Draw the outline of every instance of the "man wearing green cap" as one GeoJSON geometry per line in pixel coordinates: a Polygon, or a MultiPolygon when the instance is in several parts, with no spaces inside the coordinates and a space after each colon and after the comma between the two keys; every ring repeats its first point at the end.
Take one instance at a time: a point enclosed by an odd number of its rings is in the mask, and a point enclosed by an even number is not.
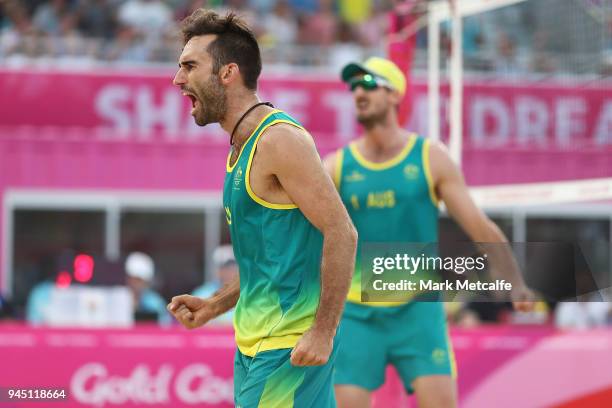
{"type": "MultiPolygon", "coordinates": [[[[475,242],[506,242],[504,235],[475,205],[469,195],[460,170],[452,161],[443,145],[435,143],[402,129],[398,123],[397,109],[406,91],[406,78],[399,68],[389,60],[373,57],[362,63],[350,63],[342,70],[342,80],[347,83],[353,93],[358,121],[364,128],[364,134],[345,147],[329,155],[325,160],[326,169],[333,179],[359,234],[356,268],[342,319],[342,344],[336,362],[335,384],[338,407],[362,408],[370,406],[370,393],[382,385],[387,364],[394,364],[407,392],[416,394],[419,407],[456,407],[455,365],[442,303],[437,301],[371,302],[364,302],[361,293],[361,270],[359,254],[367,242],[408,243],[438,243],[438,201],[443,200],[449,213],[475,242]]],[[[513,298],[520,309],[529,308],[530,293],[518,277],[513,298]]]]}

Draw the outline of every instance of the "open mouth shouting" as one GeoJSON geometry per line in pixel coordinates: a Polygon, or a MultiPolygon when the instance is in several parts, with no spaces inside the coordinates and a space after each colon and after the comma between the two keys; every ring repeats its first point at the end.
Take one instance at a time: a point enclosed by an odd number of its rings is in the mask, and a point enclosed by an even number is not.
{"type": "Polygon", "coordinates": [[[194,113],[196,109],[198,104],[200,103],[197,97],[193,94],[186,91],[183,91],[183,95],[188,97],[190,100],[192,105],[192,109],[191,113],[193,114],[194,113]]]}
{"type": "Polygon", "coordinates": [[[361,98],[356,101],[356,106],[359,111],[367,109],[367,108],[369,105],[369,100],[368,100],[365,98],[361,98]]]}

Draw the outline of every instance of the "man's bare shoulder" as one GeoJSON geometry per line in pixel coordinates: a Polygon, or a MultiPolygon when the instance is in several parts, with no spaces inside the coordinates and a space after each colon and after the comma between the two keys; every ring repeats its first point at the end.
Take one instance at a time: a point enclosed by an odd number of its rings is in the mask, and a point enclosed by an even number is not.
{"type": "Polygon", "coordinates": [[[274,173],[292,168],[304,166],[306,162],[315,161],[320,162],[320,160],[314,141],[309,133],[303,129],[293,125],[285,123],[280,123],[268,128],[257,143],[257,147],[256,154],[261,167],[267,171],[274,173]]]}
{"type": "Polygon", "coordinates": [[[258,150],[274,152],[281,151],[288,149],[310,149],[315,148],[315,144],[313,138],[305,129],[286,123],[279,123],[268,128],[262,136],[258,143],[258,150]]]}
{"type": "Polygon", "coordinates": [[[445,160],[450,159],[449,151],[445,144],[437,140],[433,140],[429,139],[430,151],[430,159],[432,162],[440,160],[445,160]]]}
{"type": "Polygon", "coordinates": [[[451,158],[448,148],[440,141],[430,141],[429,156],[430,165],[433,178],[436,185],[443,180],[449,181],[453,180],[455,181],[464,179],[461,170],[451,158]]]}

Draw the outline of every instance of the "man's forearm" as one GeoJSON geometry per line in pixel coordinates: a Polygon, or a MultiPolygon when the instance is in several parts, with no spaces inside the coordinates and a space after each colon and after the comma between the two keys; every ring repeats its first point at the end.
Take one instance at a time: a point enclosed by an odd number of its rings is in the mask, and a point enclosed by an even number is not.
{"type": "Polygon", "coordinates": [[[214,306],[215,314],[218,316],[226,312],[234,307],[238,301],[240,293],[240,282],[239,277],[237,277],[218,291],[209,299],[214,306]]]}
{"type": "Polygon", "coordinates": [[[321,292],[319,304],[312,329],[331,333],[335,333],[340,319],[350,285],[354,269],[357,240],[356,232],[351,222],[347,220],[347,224],[339,228],[331,230],[324,234],[323,252],[321,268],[321,292]]]}
{"type": "Polygon", "coordinates": [[[496,279],[502,278],[513,284],[513,287],[519,285],[523,285],[524,281],[518,265],[515,259],[509,243],[507,242],[498,242],[492,246],[488,245],[487,254],[490,260],[492,261],[491,276],[496,279]]]}
{"type": "Polygon", "coordinates": [[[515,287],[524,285],[524,280],[521,273],[520,268],[515,258],[510,245],[505,236],[497,226],[491,222],[486,238],[481,242],[486,243],[485,248],[485,252],[492,264],[491,273],[492,278],[497,279],[502,278],[508,281],[515,287]]]}

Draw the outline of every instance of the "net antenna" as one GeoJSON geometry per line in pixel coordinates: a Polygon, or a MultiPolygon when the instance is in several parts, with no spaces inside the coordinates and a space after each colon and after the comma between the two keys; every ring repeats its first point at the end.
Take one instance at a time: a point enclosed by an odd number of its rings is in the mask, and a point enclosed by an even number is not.
{"type": "Polygon", "coordinates": [[[450,129],[449,147],[450,155],[457,164],[461,166],[463,126],[462,119],[463,91],[463,70],[462,19],[471,15],[524,2],[528,0],[437,0],[428,3],[428,88],[429,114],[428,121],[429,137],[433,140],[440,140],[440,25],[443,21],[452,19],[451,45],[451,54],[449,74],[450,92],[450,115],[449,119],[450,129]]]}

